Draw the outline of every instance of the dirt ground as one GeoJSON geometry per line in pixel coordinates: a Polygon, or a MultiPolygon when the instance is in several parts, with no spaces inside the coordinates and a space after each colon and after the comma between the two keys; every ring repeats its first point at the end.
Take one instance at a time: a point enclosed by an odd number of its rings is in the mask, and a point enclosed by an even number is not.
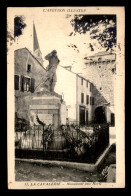
{"type": "Polygon", "coordinates": [[[107,156],[105,160],[101,166],[98,170],[98,172],[94,173],[83,171],[82,171],[75,169],[67,168],[60,166],[56,166],[37,164],[28,163],[17,161],[16,160],[15,169],[15,173],[16,181],[45,181],[56,182],[54,181],[61,182],[70,182],[68,181],[77,182],[105,182],[106,180],[101,174],[103,169],[111,164],[115,164],[116,162],[116,156],[115,147],[113,147],[113,148],[107,156]]]}
{"type": "Polygon", "coordinates": [[[52,166],[33,164],[16,161],[16,181],[49,181],[56,182],[54,181],[63,182],[70,182],[68,181],[77,182],[98,182],[102,181],[102,179],[101,175],[97,173],[93,173],[77,170],[78,169],[65,168],[61,166],[57,167],[56,166],[52,166]]]}

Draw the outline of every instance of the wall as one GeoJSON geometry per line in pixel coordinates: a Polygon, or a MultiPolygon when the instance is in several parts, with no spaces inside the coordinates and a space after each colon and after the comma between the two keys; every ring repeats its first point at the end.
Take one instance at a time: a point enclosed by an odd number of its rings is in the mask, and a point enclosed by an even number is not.
{"type": "Polygon", "coordinates": [[[116,60],[115,54],[111,54],[109,55],[105,55],[88,57],[85,64],[85,75],[94,85],[94,89],[93,93],[95,98],[95,106],[93,106],[93,111],[94,111],[96,107],[103,105],[106,107],[106,114],[108,122],[110,122],[110,115],[113,111],[114,113],[114,96],[115,90],[114,92],[115,84],[115,74],[116,64],[115,60],[116,60]],[[101,61],[98,61],[99,58],[101,58],[101,61]],[[105,106],[107,105],[108,103],[108,106],[105,106]]]}
{"type": "MultiPolygon", "coordinates": [[[[41,65],[30,53],[26,48],[22,48],[24,49],[19,49],[14,52],[14,56],[15,70],[15,75],[19,75],[20,76],[22,75],[30,77],[35,79],[35,87],[38,85],[44,76],[45,74],[45,70],[41,65]],[[29,73],[27,73],[27,64],[30,64],[31,66],[31,72],[29,73]]],[[[34,94],[34,93],[29,92],[25,91],[23,92],[20,90],[15,90],[15,110],[18,114],[18,117],[27,119],[28,121],[29,119],[29,104],[34,94]]]]}
{"type": "Polygon", "coordinates": [[[75,74],[70,71],[66,70],[66,69],[59,65],[57,68],[56,72],[57,80],[56,85],[54,91],[61,95],[62,95],[63,98],[67,106],[68,112],[68,117],[71,123],[74,123],[72,122],[76,121],[76,74],[75,74]]]}
{"type": "Polygon", "coordinates": [[[15,66],[15,72],[16,76],[18,74],[30,77],[33,77],[35,80],[35,86],[37,86],[40,82],[44,76],[44,75],[46,71],[44,67],[34,58],[26,48],[24,48],[22,49],[16,50],[14,54],[15,66]],[[30,64],[32,68],[31,67],[31,71],[29,74],[27,71],[27,64],[30,64]]]}

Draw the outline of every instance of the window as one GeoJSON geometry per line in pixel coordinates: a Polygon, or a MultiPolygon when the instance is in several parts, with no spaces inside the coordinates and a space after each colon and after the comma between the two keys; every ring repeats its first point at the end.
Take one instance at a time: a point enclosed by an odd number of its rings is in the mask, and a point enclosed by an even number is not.
{"type": "Polygon", "coordinates": [[[94,97],[90,97],[90,105],[94,105],[94,97]]]}
{"type": "Polygon", "coordinates": [[[15,90],[19,90],[19,77],[20,76],[16,75],[15,74],[14,83],[15,90]]]}
{"type": "Polygon", "coordinates": [[[112,73],[115,73],[116,69],[114,68],[112,68],[112,73]]]}
{"type": "Polygon", "coordinates": [[[81,93],[81,103],[84,103],[84,93],[81,93]]]}
{"type": "Polygon", "coordinates": [[[98,62],[101,62],[101,58],[98,58],[98,62]]]}
{"type": "Polygon", "coordinates": [[[92,84],[90,82],[90,92],[92,92],[92,84]]]}
{"type": "Polygon", "coordinates": [[[35,79],[33,78],[31,78],[31,92],[33,93],[35,89],[35,79]]]}
{"type": "Polygon", "coordinates": [[[86,104],[89,104],[89,95],[86,95],[86,104]]]}
{"type": "Polygon", "coordinates": [[[112,63],[116,62],[114,61],[116,60],[112,60],[112,63]]]}
{"type": "Polygon", "coordinates": [[[31,91],[33,93],[34,92],[35,84],[35,79],[22,76],[21,77],[21,90],[24,91],[28,91],[26,92],[31,91]]]}
{"type": "Polygon", "coordinates": [[[88,81],[86,81],[86,87],[88,87],[88,81]]]}
{"type": "Polygon", "coordinates": [[[28,73],[31,72],[31,65],[29,63],[27,66],[27,71],[28,73]]]}
{"type": "Polygon", "coordinates": [[[81,85],[83,85],[83,78],[81,78],[81,85]]]}
{"type": "Polygon", "coordinates": [[[25,76],[24,81],[24,91],[30,91],[30,87],[31,85],[30,82],[31,84],[31,79],[30,78],[26,78],[25,76]]]}

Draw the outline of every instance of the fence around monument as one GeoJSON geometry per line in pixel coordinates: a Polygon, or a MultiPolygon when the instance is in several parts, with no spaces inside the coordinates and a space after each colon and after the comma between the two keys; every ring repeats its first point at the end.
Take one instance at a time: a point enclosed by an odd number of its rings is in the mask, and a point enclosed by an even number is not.
{"type": "Polygon", "coordinates": [[[51,127],[49,128],[48,126],[45,130],[41,125],[35,125],[27,128],[29,129],[21,132],[15,132],[15,156],[21,158],[32,158],[39,159],[62,160],[66,161],[89,162],[95,162],[100,155],[105,149],[109,144],[109,125],[107,124],[97,124],[87,129],[85,127],[81,128],[77,126],[76,127],[72,126],[61,126],[55,130],[51,127]]]}

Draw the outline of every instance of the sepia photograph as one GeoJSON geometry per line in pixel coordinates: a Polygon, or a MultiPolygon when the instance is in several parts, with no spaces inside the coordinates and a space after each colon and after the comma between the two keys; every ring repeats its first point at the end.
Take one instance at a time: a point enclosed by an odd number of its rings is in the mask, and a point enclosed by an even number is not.
{"type": "Polygon", "coordinates": [[[124,55],[124,32],[124,7],[7,7],[7,74],[8,120],[7,126],[8,128],[7,138],[8,152],[8,189],[43,189],[76,188],[125,188],[125,158],[124,139],[125,135],[124,131],[124,76],[125,72],[124,55]]]}

